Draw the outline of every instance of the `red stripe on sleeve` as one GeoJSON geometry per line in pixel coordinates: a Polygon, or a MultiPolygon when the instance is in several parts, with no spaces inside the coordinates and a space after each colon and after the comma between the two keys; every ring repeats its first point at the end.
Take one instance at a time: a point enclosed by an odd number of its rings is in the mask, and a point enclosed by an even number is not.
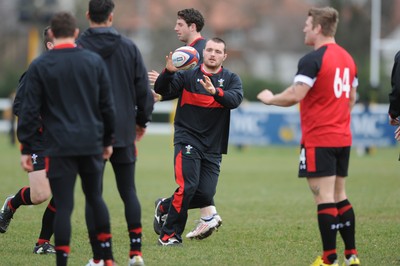
{"type": "Polygon", "coordinates": [[[221,97],[225,96],[224,95],[224,90],[220,88],[216,88],[216,92],[218,92],[216,94],[221,97]]]}

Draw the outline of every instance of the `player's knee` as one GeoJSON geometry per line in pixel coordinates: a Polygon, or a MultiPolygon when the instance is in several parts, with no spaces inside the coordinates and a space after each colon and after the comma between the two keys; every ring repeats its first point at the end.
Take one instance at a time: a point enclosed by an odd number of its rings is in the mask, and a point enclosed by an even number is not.
{"type": "Polygon", "coordinates": [[[31,200],[34,205],[40,204],[44,202],[51,197],[51,193],[46,191],[43,191],[39,193],[31,193],[31,200]]]}

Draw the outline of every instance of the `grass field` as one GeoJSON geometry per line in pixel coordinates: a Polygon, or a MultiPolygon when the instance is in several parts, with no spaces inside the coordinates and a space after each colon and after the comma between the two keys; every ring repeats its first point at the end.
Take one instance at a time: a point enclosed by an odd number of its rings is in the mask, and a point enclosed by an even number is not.
{"type": "MultiPolygon", "coordinates": [[[[182,248],[161,247],[157,245],[157,236],[153,231],[152,225],[155,199],[161,196],[170,196],[176,187],[173,178],[171,137],[148,135],[138,144],[139,154],[136,176],[136,184],[142,207],[143,239],[143,254],[147,266],[158,265],[286,265],[302,266],[310,264],[321,251],[319,232],[317,228],[316,209],[305,180],[297,178],[298,147],[248,147],[241,151],[231,147],[228,155],[224,156],[221,175],[215,199],[218,211],[223,220],[223,227],[209,238],[202,241],[185,241],[182,248]]],[[[400,265],[400,164],[397,160],[398,148],[375,149],[371,155],[360,157],[353,151],[350,164],[350,177],[347,183],[349,198],[353,205],[356,213],[357,232],[356,239],[362,266],[377,266],[400,265]]],[[[14,216],[7,233],[0,235],[0,266],[17,265],[55,265],[55,256],[39,256],[31,253],[39,232],[42,214],[46,204],[33,207],[21,207],[14,216]]],[[[122,205],[109,164],[106,170],[104,195],[112,216],[112,228],[115,257],[118,265],[127,265],[128,239],[122,205]]],[[[21,187],[29,184],[25,174],[19,167],[19,149],[10,145],[5,135],[0,135],[0,198],[1,204],[7,195],[14,193],[21,187]]],[[[91,256],[84,220],[84,203],[80,183],[76,185],[75,207],[72,219],[73,232],[69,265],[84,266],[91,256]]],[[[191,210],[185,233],[193,228],[195,220],[199,218],[199,210],[191,210]]],[[[342,264],[343,245],[338,234],[338,250],[342,264]]]]}

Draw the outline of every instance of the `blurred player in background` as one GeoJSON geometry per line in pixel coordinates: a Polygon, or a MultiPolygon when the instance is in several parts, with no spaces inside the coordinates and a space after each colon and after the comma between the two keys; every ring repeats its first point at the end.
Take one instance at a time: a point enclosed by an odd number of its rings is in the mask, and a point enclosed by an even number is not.
{"type": "Polygon", "coordinates": [[[299,171],[299,177],[306,177],[317,206],[317,214],[323,249],[322,257],[318,257],[311,266],[339,265],[336,247],[336,238],[338,229],[345,244],[344,259],[344,266],[355,266],[360,265],[355,242],[355,217],[353,208],[346,195],[345,184],[348,169],[352,136],[350,126],[350,112],[355,102],[356,90],[358,83],[356,66],[352,57],[343,48],[336,44],[334,36],[336,32],[339,16],[338,12],[329,6],[324,8],[310,8],[303,32],[305,36],[305,44],[314,47],[314,51],[307,54],[299,61],[298,68],[293,84],[281,93],[275,95],[269,90],[262,91],[257,96],[260,101],[268,105],[291,106],[300,102],[300,111],[302,134],[299,171]]]}
{"type": "MultiPolygon", "coordinates": [[[[199,55],[199,60],[198,64],[202,64],[203,58],[202,54],[205,46],[206,40],[202,35],[201,32],[204,26],[205,22],[204,18],[200,12],[195,9],[192,8],[188,9],[184,9],[177,12],[177,19],[176,24],[174,29],[177,34],[178,39],[186,45],[194,48],[198,51],[199,55]]],[[[151,84],[153,85],[159,74],[157,71],[153,70],[149,72],[149,79],[151,84]]]]}
{"type": "MultiPolygon", "coordinates": [[[[22,205],[37,205],[46,201],[51,195],[51,191],[48,179],[46,175],[43,152],[44,150],[42,139],[42,131],[38,130],[33,138],[37,143],[36,147],[33,151],[30,147],[21,146],[21,165],[24,170],[28,172],[29,182],[29,187],[23,187],[14,195],[7,197],[0,213],[0,232],[5,234],[16,210],[22,205]]],[[[55,254],[54,246],[50,244],[50,239],[53,234],[53,224],[55,213],[54,199],[51,199],[42,217],[42,225],[38,240],[34,248],[33,253],[38,254],[55,254]]],[[[20,78],[13,105],[13,113],[18,117],[20,109],[25,96],[26,80],[26,72],[20,78]]],[[[49,35],[49,27],[46,27],[43,32],[44,42],[44,46],[46,50],[50,50],[54,48],[53,40],[49,35]]]]}
{"type": "MultiPolygon", "coordinates": [[[[391,79],[391,83],[392,89],[389,95],[389,111],[388,109],[389,117],[389,123],[394,126],[399,126],[400,122],[399,123],[400,109],[400,56],[400,52],[397,52],[394,59],[394,64],[392,70],[391,79]]],[[[400,141],[400,127],[398,127],[395,132],[395,137],[397,141],[400,141]]],[[[400,161],[400,156],[399,159],[400,161]]]]}
{"type": "Polygon", "coordinates": [[[22,144],[31,147],[36,145],[33,138],[43,125],[43,137],[46,141],[45,154],[45,166],[51,189],[57,209],[54,222],[54,234],[57,266],[67,265],[70,250],[71,232],[71,216],[73,211],[75,183],[79,173],[86,202],[92,207],[97,237],[101,242],[104,265],[114,265],[112,250],[112,239],[109,212],[101,194],[103,165],[103,160],[111,157],[115,120],[115,109],[110,82],[105,64],[100,56],[93,52],[75,47],[75,40],[79,32],[75,17],[66,12],[60,12],[53,16],[50,23],[50,35],[54,37],[54,49],[44,54],[32,62],[27,72],[25,97],[20,113],[17,135],[22,144]]]}
{"type": "Polygon", "coordinates": [[[220,172],[220,166],[222,159],[222,154],[227,154],[231,109],[237,108],[243,100],[243,93],[242,84],[239,76],[222,67],[223,62],[227,58],[225,41],[218,38],[207,40],[203,55],[203,63],[191,70],[177,72],[172,63],[172,51],[167,57],[166,68],[158,77],[155,84],[155,92],[162,96],[167,95],[178,97],[178,101],[174,123],[174,162],[175,180],[178,186],[173,195],[170,206],[164,207],[162,201],[157,206],[157,215],[160,208],[166,208],[162,211],[168,212],[160,233],[159,244],[164,246],[173,245],[178,245],[182,243],[182,236],[186,223],[189,208],[199,208],[212,205],[220,172]]]}
{"type": "MultiPolygon", "coordinates": [[[[203,52],[206,42],[206,38],[202,37],[201,32],[204,26],[204,19],[201,13],[195,9],[191,8],[189,9],[184,9],[177,12],[177,21],[174,29],[177,34],[178,39],[187,45],[195,48],[199,54],[199,60],[198,65],[202,64],[203,60],[203,52]]],[[[218,215],[215,204],[213,199],[210,206],[202,206],[200,209],[200,215],[201,217],[196,227],[185,236],[188,238],[203,239],[207,237],[222,224],[222,218],[218,215]]],[[[171,204],[172,197],[168,198],[161,198],[157,200],[155,204],[156,206],[154,222],[154,229],[157,234],[160,234],[166,215],[171,204]]],[[[155,94],[156,101],[167,100],[174,99],[173,95],[164,94],[162,97],[160,94],[155,94]]],[[[149,78],[152,85],[160,74],[153,70],[154,71],[149,72],[149,78]]]]}
{"type": "MultiPolygon", "coordinates": [[[[112,27],[114,3],[112,0],[90,0],[87,15],[90,27],[83,33],[77,41],[78,46],[88,49],[97,53],[104,59],[111,79],[113,93],[116,105],[116,125],[115,140],[113,144],[114,152],[110,159],[115,176],[119,194],[124,204],[130,246],[129,257],[129,265],[144,265],[141,248],[142,240],[141,206],[136,192],[135,181],[136,146],[135,141],[140,141],[146,131],[146,126],[150,121],[154,103],[148,80],[147,71],[138,47],[129,39],[118,33],[116,29],[112,27]]],[[[93,256],[88,265],[102,265],[101,256],[101,249],[95,233],[94,221],[91,214],[93,210],[87,205],[86,218],[89,230],[89,237],[93,247],[93,256]]]]}

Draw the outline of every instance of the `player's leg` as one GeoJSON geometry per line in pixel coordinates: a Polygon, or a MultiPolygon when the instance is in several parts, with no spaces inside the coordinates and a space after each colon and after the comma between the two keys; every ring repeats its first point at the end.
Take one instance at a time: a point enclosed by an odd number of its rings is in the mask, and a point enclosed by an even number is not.
{"type": "MultiPolygon", "coordinates": [[[[12,218],[13,218],[14,214],[20,206],[25,205],[32,205],[42,203],[36,200],[35,204],[31,199],[32,192],[35,187],[34,177],[36,171],[28,173],[31,186],[24,187],[22,188],[14,195],[7,197],[3,205],[2,209],[0,213],[0,232],[4,234],[7,230],[12,218]],[[33,188],[32,186],[33,182],[33,188]]],[[[48,181],[47,182],[47,186],[49,186],[48,181]]]]}
{"type": "Polygon", "coordinates": [[[48,176],[53,194],[54,201],[57,207],[57,211],[54,220],[54,237],[57,265],[67,265],[68,256],[70,252],[71,224],[71,218],[74,202],[74,188],[78,171],[78,160],[73,157],[50,157],[48,161],[48,176]]]}
{"type": "Polygon", "coordinates": [[[339,221],[337,208],[335,202],[336,161],[337,161],[336,152],[336,148],[328,148],[308,147],[306,148],[302,146],[300,156],[299,177],[307,177],[308,184],[313,194],[315,202],[317,206],[317,216],[319,229],[321,237],[323,250],[322,257],[317,258],[316,263],[320,262],[329,265],[337,265],[336,239],[337,231],[337,225],[339,221]]]}
{"type": "Polygon", "coordinates": [[[53,234],[53,226],[56,209],[55,208],[54,199],[52,198],[48,204],[44,212],[42,217],[42,221],[41,230],[37,241],[33,250],[33,253],[38,254],[55,254],[55,250],[53,245],[50,244],[50,240],[53,234]]]}
{"type": "Polygon", "coordinates": [[[109,261],[113,261],[112,246],[112,239],[109,214],[108,209],[102,196],[102,186],[104,162],[101,154],[96,156],[83,156],[79,157],[79,175],[81,176],[83,193],[84,192],[87,205],[92,209],[94,225],[98,240],[102,249],[102,258],[104,262],[109,261]]]}
{"type": "Polygon", "coordinates": [[[211,235],[213,231],[217,230],[222,223],[222,221],[216,210],[213,199],[216,192],[216,189],[220,172],[220,166],[222,157],[221,155],[207,154],[202,161],[202,165],[199,184],[198,188],[190,204],[190,208],[200,208],[201,217],[194,229],[185,236],[188,238],[203,239],[211,235]]]}
{"type": "Polygon", "coordinates": [[[159,240],[159,244],[165,246],[179,244],[182,242],[182,234],[186,224],[189,205],[198,187],[199,182],[201,165],[203,154],[195,148],[190,145],[185,145],[179,144],[174,146],[174,165],[175,181],[178,186],[173,195],[171,205],[168,211],[168,215],[162,228],[159,240]]]}
{"type": "Polygon", "coordinates": [[[325,264],[329,265],[335,263],[337,259],[336,244],[336,240],[338,219],[338,211],[335,204],[334,200],[334,196],[335,176],[326,176],[324,177],[319,177],[307,178],[308,183],[311,190],[313,194],[315,202],[317,206],[317,214],[319,229],[321,235],[323,250],[322,260],[325,264]]]}
{"type": "MultiPolygon", "coordinates": [[[[45,172],[44,157],[39,153],[34,153],[34,165],[33,163],[34,170],[28,173],[30,187],[23,187],[8,203],[9,210],[12,210],[12,214],[22,205],[34,205],[39,204],[47,200],[51,194],[50,184],[45,172]]],[[[54,254],[55,252],[54,246],[50,244],[50,239],[53,234],[53,223],[55,214],[54,201],[50,201],[43,215],[41,231],[38,239],[33,250],[33,253],[38,254],[54,254]]],[[[8,223],[3,211],[0,218],[0,227],[5,232],[9,224],[11,218],[9,218],[8,223]]]]}
{"type": "Polygon", "coordinates": [[[124,204],[125,209],[124,213],[126,219],[130,242],[129,260],[130,265],[144,265],[141,248],[142,246],[142,235],[141,212],[141,208],[139,200],[137,196],[135,184],[135,162],[127,163],[117,163],[113,162],[112,165],[115,175],[117,183],[117,187],[121,198],[124,204]]]}
{"type": "Polygon", "coordinates": [[[129,255],[129,265],[144,265],[141,248],[142,244],[142,235],[141,212],[141,206],[136,192],[135,179],[136,151],[135,143],[126,147],[114,147],[113,155],[111,156],[110,161],[115,175],[118,192],[124,204],[124,210],[129,238],[129,243],[130,247],[128,257],[129,255]]]}
{"type": "Polygon", "coordinates": [[[157,198],[155,201],[155,208],[153,224],[153,228],[155,233],[159,235],[167,217],[169,208],[171,204],[172,200],[172,196],[168,198],[157,198]]]}
{"type": "MultiPolygon", "coordinates": [[[[85,203],[85,219],[88,231],[88,233],[90,244],[92,249],[93,257],[88,261],[90,262],[86,265],[88,266],[97,265],[103,265],[103,252],[100,243],[97,238],[97,233],[95,225],[94,216],[92,208],[86,201],[85,203]]],[[[105,161],[103,161],[103,174],[104,176],[105,161]]],[[[102,189],[103,183],[102,185],[101,183],[101,191],[102,189]]],[[[102,179],[104,178],[103,176],[102,179]]]]}
{"type": "Polygon", "coordinates": [[[29,173],[30,191],[30,197],[33,204],[39,204],[49,199],[51,195],[51,191],[49,181],[46,175],[46,171],[43,169],[44,170],[33,171],[29,173]]]}
{"type": "MultiPolygon", "coordinates": [[[[49,181],[45,169],[45,159],[41,153],[34,153],[32,156],[34,171],[29,173],[30,191],[30,197],[33,204],[39,204],[47,200],[51,195],[51,191],[49,181]]],[[[55,206],[53,198],[48,204],[43,214],[42,219],[42,224],[40,233],[37,241],[33,250],[33,254],[55,254],[54,246],[50,244],[50,239],[53,234],[53,225],[55,214],[55,206]]]]}
{"type": "Polygon", "coordinates": [[[340,152],[340,156],[338,160],[337,173],[338,175],[336,179],[335,190],[335,200],[339,214],[339,232],[344,242],[345,248],[344,254],[345,258],[345,266],[355,266],[360,265],[360,261],[358,257],[358,253],[356,248],[355,237],[355,216],[352,204],[349,202],[346,192],[346,178],[345,178],[348,174],[349,161],[350,153],[350,147],[344,147],[340,152]]]}
{"type": "Polygon", "coordinates": [[[44,168],[44,158],[39,151],[38,153],[33,153],[32,158],[33,163],[34,170],[28,173],[29,181],[29,187],[23,187],[14,195],[7,197],[3,205],[2,209],[0,213],[0,232],[4,234],[7,230],[12,218],[13,218],[14,214],[19,207],[23,205],[36,205],[41,203],[45,201],[50,197],[51,193],[49,182],[46,176],[44,168]]]}

